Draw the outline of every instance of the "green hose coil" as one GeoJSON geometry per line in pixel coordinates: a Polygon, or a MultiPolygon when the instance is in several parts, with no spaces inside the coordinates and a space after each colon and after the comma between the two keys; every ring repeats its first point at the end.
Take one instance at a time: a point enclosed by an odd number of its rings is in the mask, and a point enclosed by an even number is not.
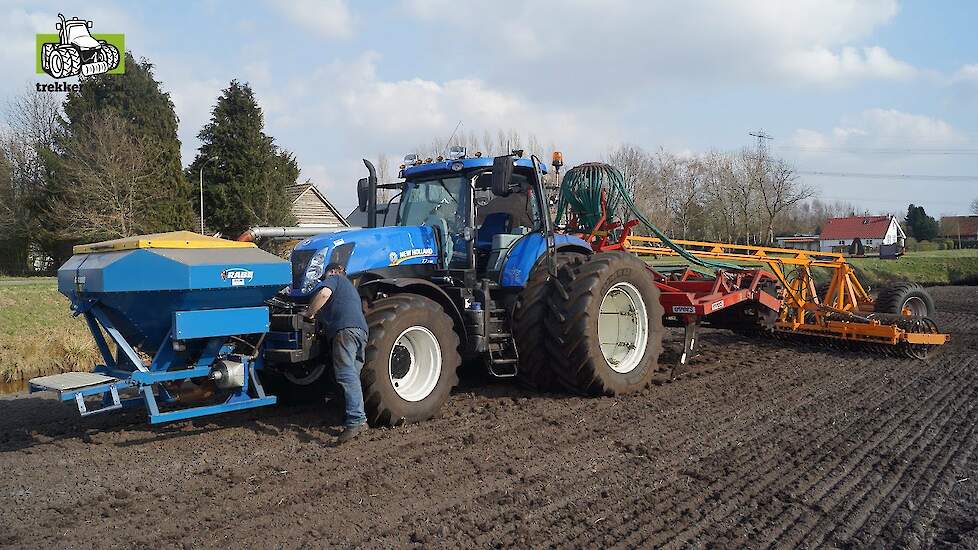
{"type": "Polygon", "coordinates": [[[561,182],[558,198],[556,221],[558,225],[565,223],[564,218],[573,214],[576,218],[580,231],[587,233],[593,231],[600,221],[602,212],[601,201],[602,190],[605,190],[606,210],[610,218],[615,218],[621,209],[622,215],[629,211],[648,229],[651,234],[661,240],[663,244],[691,263],[710,269],[738,269],[738,266],[700,259],[670,239],[638,209],[620,171],[613,166],[603,163],[585,163],[569,170],[561,182]]]}

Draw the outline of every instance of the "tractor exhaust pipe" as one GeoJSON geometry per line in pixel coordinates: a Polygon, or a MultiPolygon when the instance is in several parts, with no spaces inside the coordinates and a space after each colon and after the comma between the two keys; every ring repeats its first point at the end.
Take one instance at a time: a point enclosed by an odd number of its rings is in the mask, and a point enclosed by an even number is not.
{"type": "Polygon", "coordinates": [[[367,186],[367,210],[368,228],[373,228],[377,227],[377,190],[378,180],[376,170],[373,164],[368,159],[362,159],[368,171],[367,186]]]}

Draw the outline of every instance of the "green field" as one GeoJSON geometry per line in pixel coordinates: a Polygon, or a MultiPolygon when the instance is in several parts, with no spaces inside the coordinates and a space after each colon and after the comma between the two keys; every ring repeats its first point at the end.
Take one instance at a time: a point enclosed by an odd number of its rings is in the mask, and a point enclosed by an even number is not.
{"type": "Polygon", "coordinates": [[[83,320],[72,317],[67,299],[58,293],[54,279],[48,278],[0,278],[0,383],[23,380],[36,376],[74,370],[89,370],[98,357],[97,349],[83,320]]]}

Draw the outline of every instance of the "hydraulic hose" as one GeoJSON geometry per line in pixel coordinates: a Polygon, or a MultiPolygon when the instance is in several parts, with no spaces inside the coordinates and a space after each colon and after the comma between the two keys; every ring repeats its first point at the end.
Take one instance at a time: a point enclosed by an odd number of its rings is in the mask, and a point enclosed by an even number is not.
{"type": "Polygon", "coordinates": [[[575,167],[568,171],[561,182],[558,198],[556,221],[558,225],[562,223],[565,215],[575,214],[580,231],[592,232],[601,219],[602,211],[602,191],[605,196],[605,212],[608,217],[614,217],[622,205],[657,238],[667,247],[691,263],[710,269],[740,269],[735,265],[710,261],[699,258],[671,240],[640,211],[624,181],[624,177],[618,169],[605,163],[586,163],[575,167]]]}

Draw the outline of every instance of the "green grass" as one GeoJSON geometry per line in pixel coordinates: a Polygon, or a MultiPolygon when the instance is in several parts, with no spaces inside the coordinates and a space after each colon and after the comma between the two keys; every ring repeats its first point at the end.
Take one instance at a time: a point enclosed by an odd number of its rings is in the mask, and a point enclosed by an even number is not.
{"type": "MultiPolygon", "coordinates": [[[[859,281],[865,286],[877,288],[893,281],[907,281],[916,282],[926,285],[946,285],[951,284],[978,285],[978,249],[965,249],[921,252],[911,252],[897,259],[887,260],[876,258],[852,258],[848,260],[855,268],[859,281]]],[[[684,259],[676,257],[664,257],[647,260],[650,265],[664,267],[688,264],[684,259]]],[[[815,269],[815,281],[822,282],[830,276],[826,269],[815,269]]],[[[758,265],[750,262],[727,262],[752,267],[758,265]]]]}
{"type": "Polygon", "coordinates": [[[853,258],[849,260],[856,269],[858,277],[864,285],[879,286],[892,281],[906,280],[927,285],[952,284],[978,285],[978,250],[965,249],[921,252],[911,252],[895,260],[882,260],[878,258],[853,258]]]}
{"type": "Polygon", "coordinates": [[[68,300],[58,292],[54,278],[1,278],[0,283],[0,382],[25,380],[37,376],[75,370],[90,370],[98,358],[98,351],[84,321],[71,316],[68,300]]]}

